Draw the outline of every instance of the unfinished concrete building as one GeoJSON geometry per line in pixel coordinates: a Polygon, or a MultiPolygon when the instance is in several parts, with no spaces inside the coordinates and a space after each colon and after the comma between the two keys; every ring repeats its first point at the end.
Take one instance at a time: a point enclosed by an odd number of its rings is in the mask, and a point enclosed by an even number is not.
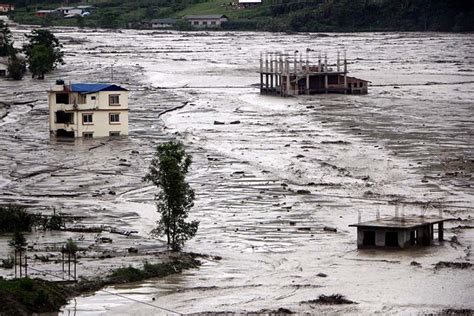
{"type": "Polygon", "coordinates": [[[304,59],[301,52],[298,59],[298,51],[295,51],[293,58],[290,58],[288,54],[274,53],[270,53],[260,57],[260,93],[266,95],[293,96],[326,93],[357,94],[367,94],[369,81],[348,76],[346,55],[341,63],[339,51],[337,57],[336,68],[329,67],[327,54],[323,61],[320,55],[317,64],[311,64],[309,54],[310,50],[306,50],[306,59],[304,59]]]}
{"type": "Polygon", "coordinates": [[[406,248],[414,246],[428,246],[432,245],[434,239],[435,225],[437,225],[437,236],[440,242],[444,239],[443,223],[446,219],[436,216],[425,217],[425,216],[403,217],[390,217],[349,225],[351,227],[357,227],[357,245],[359,249],[368,248],[406,248]]]}

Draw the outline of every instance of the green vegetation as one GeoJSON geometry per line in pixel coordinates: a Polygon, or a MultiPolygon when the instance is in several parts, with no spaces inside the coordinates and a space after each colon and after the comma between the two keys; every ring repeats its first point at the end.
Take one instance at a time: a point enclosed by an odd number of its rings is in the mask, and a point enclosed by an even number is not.
{"type": "MultiPolygon", "coordinates": [[[[91,27],[141,27],[143,22],[156,18],[174,17],[180,18],[186,15],[207,14],[224,14],[230,18],[230,22],[222,26],[224,29],[235,30],[298,31],[306,32],[335,31],[474,31],[474,7],[471,0],[307,0],[264,0],[262,5],[254,8],[240,9],[228,0],[140,0],[133,1],[117,0],[106,0],[87,2],[97,7],[89,17],[66,19],[57,17],[39,18],[34,15],[36,9],[54,9],[61,5],[61,1],[42,1],[41,5],[26,5],[30,1],[16,0],[17,8],[12,15],[13,19],[19,23],[43,25],[55,25],[91,27]]],[[[69,5],[74,5],[79,1],[71,1],[69,5]]]]}
{"type": "Polygon", "coordinates": [[[173,250],[178,251],[183,247],[185,241],[194,237],[197,231],[199,222],[195,221],[190,222],[186,222],[189,211],[194,205],[194,192],[187,182],[185,178],[191,164],[191,156],[186,153],[182,143],[177,141],[171,141],[158,146],[156,150],[155,156],[152,160],[147,174],[143,180],[151,182],[159,189],[159,193],[155,197],[157,209],[161,216],[155,231],[160,236],[166,235],[168,244],[173,250]]]}
{"type": "Polygon", "coordinates": [[[5,206],[0,206],[0,233],[12,232],[19,231],[30,231],[36,222],[36,216],[28,213],[24,207],[16,205],[7,205],[5,206]]]}
{"type": "Polygon", "coordinates": [[[76,284],[64,284],[60,285],[55,283],[38,279],[26,279],[5,280],[0,278],[0,296],[1,300],[0,309],[0,315],[28,315],[34,313],[48,313],[57,312],[62,306],[66,304],[69,298],[88,292],[96,291],[106,286],[139,281],[149,278],[160,277],[164,277],[172,274],[179,273],[185,269],[198,267],[200,263],[194,254],[182,254],[172,258],[168,262],[153,264],[149,263],[145,263],[142,269],[129,267],[117,269],[106,277],[92,280],[82,280],[76,284]]]}
{"type": "Polygon", "coordinates": [[[68,291],[63,287],[54,284],[54,283],[37,279],[23,278],[25,279],[5,280],[0,278],[0,296],[2,299],[2,304],[0,304],[0,315],[23,315],[35,313],[43,313],[47,312],[58,311],[60,307],[67,303],[68,291]]]}
{"type": "Polygon", "coordinates": [[[13,237],[12,238],[9,242],[9,246],[20,252],[20,257],[21,255],[21,251],[26,247],[27,243],[26,239],[22,233],[20,231],[16,230],[13,237]]]}
{"type": "Polygon", "coordinates": [[[167,276],[176,273],[180,273],[182,270],[199,266],[199,262],[190,256],[189,260],[182,260],[174,259],[170,262],[155,264],[145,262],[142,269],[138,269],[131,266],[117,269],[109,277],[108,283],[115,284],[135,282],[151,278],[158,278],[167,276]]]}
{"type": "Polygon", "coordinates": [[[5,269],[12,269],[14,266],[14,257],[10,255],[10,256],[6,258],[1,260],[2,262],[0,266],[1,267],[5,269]]]}
{"type": "Polygon", "coordinates": [[[33,33],[25,35],[29,41],[23,47],[23,51],[26,56],[29,70],[32,74],[33,78],[44,79],[44,75],[56,68],[58,64],[64,64],[63,59],[63,54],[61,50],[62,46],[59,41],[50,31],[42,29],[32,30],[33,33]]]}
{"type": "Polygon", "coordinates": [[[9,77],[15,80],[22,80],[23,76],[26,71],[26,63],[22,58],[17,55],[17,51],[14,47],[11,32],[1,19],[0,22],[0,57],[8,57],[8,71],[9,77]]]}

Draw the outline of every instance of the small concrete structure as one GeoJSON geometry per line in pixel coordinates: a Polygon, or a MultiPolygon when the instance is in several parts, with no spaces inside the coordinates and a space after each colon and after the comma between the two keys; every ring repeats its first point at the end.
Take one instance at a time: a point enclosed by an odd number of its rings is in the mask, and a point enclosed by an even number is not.
{"type": "Polygon", "coordinates": [[[368,248],[406,248],[417,245],[422,246],[428,246],[432,244],[434,237],[434,225],[438,225],[438,238],[440,242],[444,239],[443,226],[444,218],[435,216],[425,217],[420,216],[418,217],[393,217],[385,218],[349,225],[349,227],[357,227],[357,244],[359,249],[368,248]]]}
{"type": "Polygon", "coordinates": [[[228,18],[224,15],[191,15],[189,16],[185,16],[184,18],[191,26],[201,28],[209,28],[220,27],[223,23],[228,21],[228,18]]]}

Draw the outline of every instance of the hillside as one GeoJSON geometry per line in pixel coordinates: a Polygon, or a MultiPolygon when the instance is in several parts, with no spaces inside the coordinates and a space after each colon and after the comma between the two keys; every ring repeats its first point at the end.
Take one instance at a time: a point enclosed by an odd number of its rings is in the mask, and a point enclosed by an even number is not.
{"type": "MultiPolygon", "coordinates": [[[[186,15],[211,14],[225,14],[231,19],[223,28],[233,30],[298,31],[302,32],[341,31],[468,31],[474,31],[474,7],[471,0],[305,0],[264,0],[261,6],[249,9],[240,9],[228,0],[137,0],[132,2],[123,0],[99,0],[87,2],[97,7],[91,16],[68,19],[49,18],[39,18],[34,15],[37,9],[54,9],[62,4],[56,1],[37,1],[33,6],[30,0],[9,1],[18,6],[11,18],[20,23],[51,25],[75,25],[89,27],[104,27],[108,28],[129,27],[140,27],[142,22],[156,18],[180,18],[186,15]]],[[[69,1],[69,6],[77,5],[80,1],[69,1]]],[[[185,23],[180,23],[177,28],[186,29],[185,23]]]]}

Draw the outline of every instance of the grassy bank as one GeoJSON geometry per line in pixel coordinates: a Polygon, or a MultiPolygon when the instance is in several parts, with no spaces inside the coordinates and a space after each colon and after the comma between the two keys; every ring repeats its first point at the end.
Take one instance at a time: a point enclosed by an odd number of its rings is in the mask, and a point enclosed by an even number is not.
{"type": "Polygon", "coordinates": [[[2,301],[0,305],[0,315],[17,315],[37,313],[47,313],[58,312],[62,306],[64,306],[70,298],[85,293],[97,291],[107,286],[140,281],[147,279],[164,277],[172,274],[179,273],[186,269],[195,268],[200,265],[197,254],[179,253],[170,253],[169,258],[166,262],[158,263],[154,264],[150,263],[145,263],[142,268],[126,267],[120,268],[111,272],[108,276],[89,280],[83,280],[74,284],[58,284],[51,282],[38,279],[31,279],[27,278],[23,279],[8,280],[0,279],[0,297],[2,301]]]}
{"type": "MultiPolygon", "coordinates": [[[[368,31],[474,31],[474,9],[469,0],[421,0],[403,1],[381,0],[307,0],[303,1],[277,0],[264,0],[262,5],[253,8],[243,9],[230,5],[228,0],[188,0],[164,1],[137,0],[132,2],[121,0],[105,0],[92,3],[96,8],[90,16],[67,19],[49,17],[40,19],[34,15],[36,9],[51,9],[61,6],[61,2],[31,6],[18,7],[11,17],[19,23],[58,26],[100,27],[109,28],[143,27],[143,23],[152,19],[173,17],[180,19],[186,15],[225,14],[231,20],[222,27],[228,30],[250,30],[294,32],[349,31],[349,32],[368,31]]],[[[183,26],[182,22],[178,28],[183,26]]]]}

